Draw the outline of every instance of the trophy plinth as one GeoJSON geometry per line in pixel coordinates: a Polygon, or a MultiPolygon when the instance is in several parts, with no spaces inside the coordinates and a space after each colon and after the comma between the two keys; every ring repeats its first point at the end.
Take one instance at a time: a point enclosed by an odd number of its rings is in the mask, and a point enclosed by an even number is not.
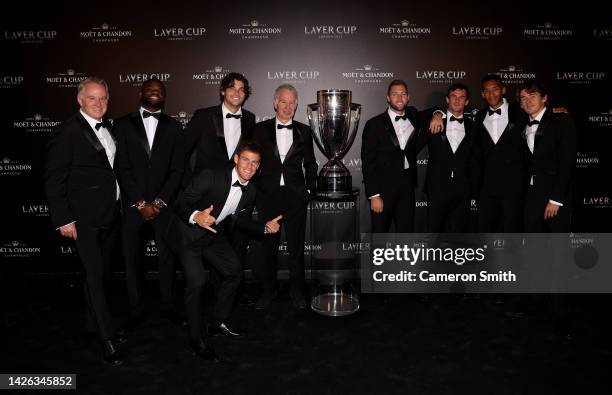
{"type": "Polygon", "coordinates": [[[347,90],[322,90],[317,92],[317,102],[307,106],[307,113],[315,143],[320,150],[329,160],[321,169],[317,178],[317,197],[328,199],[340,199],[351,195],[352,187],[352,178],[349,171],[343,163],[342,159],[350,148],[355,138],[359,122],[361,110],[361,104],[352,103],[352,92],[347,90]]]}

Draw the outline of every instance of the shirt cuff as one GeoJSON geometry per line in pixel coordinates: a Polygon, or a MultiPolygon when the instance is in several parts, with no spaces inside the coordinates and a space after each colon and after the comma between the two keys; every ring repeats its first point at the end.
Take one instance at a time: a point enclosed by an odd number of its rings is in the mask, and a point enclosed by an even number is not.
{"type": "Polygon", "coordinates": [[[435,110],[432,115],[432,116],[436,114],[437,113],[439,113],[441,115],[442,119],[445,119],[446,118],[446,114],[443,111],[439,110],[435,110]]]}
{"type": "Polygon", "coordinates": [[[555,201],[551,199],[550,201],[549,199],[549,203],[551,203],[558,206],[562,207],[563,205],[562,203],[555,201]]]}
{"type": "Polygon", "coordinates": [[[196,211],[193,212],[189,218],[189,223],[192,224],[196,224],[195,220],[194,219],[195,215],[201,211],[196,210],[196,211]]]}
{"type": "Polygon", "coordinates": [[[76,223],[76,221],[71,221],[73,222],[68,223],[57,228],[55,229],[58,230],[72,224],[76,223]]]}
{"type": "Polygon", "coordinates": [[[371,199],[375,197],[379,197],[380,195],[381,194],[377,194],[373,195],[367,198],[370,199],[371,199]]]}

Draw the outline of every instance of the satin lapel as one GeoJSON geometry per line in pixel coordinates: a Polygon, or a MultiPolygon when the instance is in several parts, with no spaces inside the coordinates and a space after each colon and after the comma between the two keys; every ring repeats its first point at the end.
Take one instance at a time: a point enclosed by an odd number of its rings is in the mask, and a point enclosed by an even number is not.
{"type": "Polygon", "coordinates": [[[245,208],[247,202],[252,201],[251,196],[254,192],[254,187],[250,181],[246,188],[246,190],[242,193],[241,198],[236,209],[235,213],[237,214],[245,208]]]}
{"type": "Polygon", "coordinates": [[[292,132],[293,136],[293,139],[292,144],[286,155],[285,160],[286,161],[293,153],[301,142],[302,141],[301,136],[301,132],[298,126],[294,121],[293,126],[292,132]]]}
{"type": "Polygon", "coordinates": [[[213,207],[212,213],[215,218],[218,217],[222,210],[224,205],[227,200],[230,191],[231,185],[231,174],[233,168],[228,171],[223,172],[223,177],[221,187],[224,188],[220,190],[219,199],[219,204],[215,207],[213,207]]]}
{"type": "Polygon", "coordinates": [[[279,161],[280,163],[280,155],[278,149],[278,144],[276,139],[275,120],[273,119],[267,122],[269,122],[268,134],[269,134],[269,140],[272,146],[273,152],[276,157],[279,161]]]}
{"type": "Polygon", "coordinates": [[[147,137],[146,132],[142,118],[139,111],[132,113],[131,120],[132,123],[136,132],[136,134],[149,159],[151,156],[151,151],[147,137]]]}
{"type": "Polygon", "coordinates": [[[547,109],[543,115],[536,131],[534,139],[534,153],[546,130],[546,129],[549,124],[551,120],[551,114],[548,112],[553,111],[548,109],[547,109]]]}
{"type": "Polygon", "coordinates": [[[159,145],[161,144],[160,141],[163,140],[163,136],[165,135],[168,124],[169,126],[169,121],[167,117],[163,115],[162,115],[158,121],[158,124],[155,133],[153,141],[153,146],[151,151],[153,152],[157,150],[159,145]]]}
{"type": "Polygon", "coordinates": [[[471,134],[471,130],[473,126],[473,123],[471,119],[467,118],[466,119],[465,113],[463,118],[464,120],[464,137],[457,148],[456,152],[458,152],[465,145],[464,143],[469,139],[471,134]]]}
{"type": "Polygon", "coordinates": [[[408,142],[417,137],[415,136],[420,132],[419,127],[418,120],[415,114],[407,109],[405,114],[407,115],[408,119],[412,125],[414,130],[413,129],[413,133],[409,136],[408,141],[408,142]]]}
{"type": "Polygon", "coordinates": [[[78,115],[81,126],[81,129],[84,135],[89,142],[94,148],[96,150],[105,154],[104,149],[92,128],[82,115],[79,113],[78,115]]]}
{"type": "Polygon", "coordinates": [[[393,145],[396,147],[399,147],[399,141],[391,120],[391,119],[386,111],[384,114],[383,121],[385,131],[389,136],[393,145]]]}
{"type": "Polygon", "coordinates": [[[225,140],[224,130],[223,123],[223,116],[221,106],[220,104],[215,110],[212,120],[215,130],[217,137],[218,142],[222,149],[225,156],[227,153],[227,148],[225,140]]]}

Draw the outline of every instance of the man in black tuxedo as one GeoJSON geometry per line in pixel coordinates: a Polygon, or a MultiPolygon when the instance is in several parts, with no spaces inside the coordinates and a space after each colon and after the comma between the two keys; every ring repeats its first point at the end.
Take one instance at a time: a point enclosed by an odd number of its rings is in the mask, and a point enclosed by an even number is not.
{"type": "MultiPolygon", "coordinates": [[[[240,73],[233,72],[226,75],[221,81],[219,93],[221,104],[211,107],[196,110],[185,131],[185,146],[186,160],[191,164],[186,166],[182,186],[186,186],[193,176],[206,169],[233,168],[233,155],[240,141],[249,141],[252,137],[252,130],[255,124],[255,115],[242,107],[250,95],[249,81],[240,73]]],[[[232,244],[236,250],[244,268],[248,237],[238,229],[230,237],[232,244]]],[[[241,295],[241,301],[248,304],[254,300],[245,295],[241,295]]],[[[218,279],[214,279],[213,283],[217,283],[218,279]]]]}
{"type": "MultiPolygon", "coordinates": [[[[309,193],[314,193],[317,171],[317,165],[313,151],[312,132],[308,126],[293,119],[297,107],[298,94],[295,88],[287,83],[276,88],[273,98],[273,103],[276,115],[274,118],[258,123],[253,131],[254,139],[262,148],[262,157],[263,165],[257,179],[258,196],[257,201],[257,208],[260,218],[267,221],[279,214],[283,215],[289,257],[288,264],[290,275],[290,294],[293,305],[298,309],[303,309],[307,306],[303,295],[304,277],[304,248],[306,215],[309,193]]],[[[277,274],[277,255],[280,238],[280,234],[264,239],[263,244],[262,276],[264,292],[255,305],[257,309],[266,309],[274,297],[277,274]]]]}
{"type": "Polygon", "coordinates": [[[241,337],[242,333],[230,328],[227,322],[241,278],[242,268],[238,257],[227,236],[236,228],[258,235],[277,233],[280,228],[278,222],[283,216],[278,215],[266,222],[255,222],[251,218],[256,192],[255,186],[249,182],[258,170],[261,160],[261,152],[259,147],[252,143],[240,143],[234,155],[235,167],[230,169],[207,169],[197,174],[179,197],[166,234],[169,244],[177,253],[184,270],[186,284],[185,301],[191,348],[198,357],[208,360],[218,360],[217,354],[202,340],[200,308],[201,289],[204,283],[203,256],[222,277],[214,310],[213,324],[209,328],[209,334],[214,335],[218,333],[231,337],[241,337]]]}
{"type": "Polygon", "coordinates": [[[46,194],[53,224],[62,236],[73,239],[84,269],[84,288],[88,314],[87,327],[88,333],[96,332],[102,348],[104,361],[114,366],[120,365],[122,361],[114,341],[123,342],[123,338],[113,337],[114,331],[111,317],[107,304],[105,290],[105,280],[109,274],[118,236],[120,215],[119,204],[119,189],[113,170],[115,160],[116,144],[111,132],[111,124],[104,116],[107,110],[109,94],[106,82],[98,78],[87,78],[79,84],[77,98],[81,110],[64,122],[53,134],[49,143],[44,175],[46,194]]]}
{"type": "Polygon", "coordinates": [[[174,308],[173,282],[175,273],[174,260],[162,236],[169,219],[170,209],[180,185],[184,163],[184,157],[181,141],[182,126],[175,120],[162,112],[165,103],[166,91],[164,84],[159,79],[150,79],[143,83],[140,94],[140,109],[117,120],[114,124],[114,130],[119,142],[117,153],[116,170],[121,187],[123,206],[123,220],[122,227],[123,245],[126,267],[126,277],[127,289],[131,310],[127,328],[133,328],[146,315],[141,293],[143,276],[142,263],[142,248],[145,225],[150,224],[154,231],[158,257],[159,279],[161,302],[161,315],[175,323],[181,323],[183,319],[174,308]]]}
{"type": "Polygon", "coordinates": [[[193,176],[205,169],[229,168],[233,166],[232,158],[240,141],[249,141],[252,136],[252,130],[255,124],[255,115],[242,107],[244,103],[250,96],[250,88],[248,80],[240,73],[233,72],[226,75],[221,82],[219,96],[222,103],[215,106],[196,110],[185,130],[185,152],[188,159],[195,155],[191,160],[195,164],[186,169],[183,186],[187,184],[193,176]]]}
{"type": "MultiPolygon", "coordinates": [[[[372,118],[366,122],[363,132],[361,153],[363,177],[366,196],[370,201],[372,233],[388,233],[393,222],[395,226],[395,232],[400,233],[412,232],[414,227],[415,189],[417,182],[417,170],[416,157],[418,152],[425,144],[427,123],[432,111],[418,112],[413,106],[407,106],[410,99],[407,84],[401,80],[394,80],[388,85],[387,94],[388,110],[372,118]]],[[[431,125],[434,131],[441,131],[441,115],[437,115],[431,125]]]]}
{"type": "Polygon", "coordinates": [[[554,113],[547,108],[548,97],[546,88],[541,84],[535,81],[528,81],[519,88],[518,95],[521,107],[530,118],[524,128],[524,148],[528,158],[527,185],[524,214],[524,227],[526,232],[538,233],[543,232],[566,233],[570,231],[572,200],[572,175],[576,160],[576,131],[574,122],[570,115],[562,113],[554,113]]]}
{"type": "Polygon", "coordinates": [[[480,185],[478,204],[478,231],[483,232],[521,232],[523,213],[522,207],[524,199],[525,158],[524,154],[522,133],[526,117],[516,103],[509,103],[504,96],[506,92],[506,88],[498,75],[490,74],[482,78],[481,85],[481,95],[489,107],[478,112],[475,118],[474,132],[475,152],[481,170],[479,175],[480,185]]]}
{"type": "Polygon", "coordinates": [[[460,233],[468,231],[468,220],[471,197],[476,193],[476,166],[472,149],[472,136],[473,119],[463,112],[469,101],[469,89],[465,84],[455,83],[449,86],[446,97],[447,109],[444,119],[444,127],[441,133],[429,135],[427,140],[428,148],[428,161],[425,185],[425,191],[428,197],[428,231],[437,233],[446,232],[460,233]]]}

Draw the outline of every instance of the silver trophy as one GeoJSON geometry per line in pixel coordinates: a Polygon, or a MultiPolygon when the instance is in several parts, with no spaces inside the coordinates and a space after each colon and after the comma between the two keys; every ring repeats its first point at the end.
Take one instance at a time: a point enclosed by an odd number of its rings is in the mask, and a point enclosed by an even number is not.
{"type": "Polygon", "coordinates": [[[349,150],[355,138],[361,114],[361,104],[352,103],[352,92],[348,90],[319,90],[317,94],[317,103],[307,105],[307,114],[316,145],[329,160],[322,168],[317,179],[317,197],[334,199],[342,198],[350,195],[352,188],[352,179],[349,171],[341,161],[349,150]]]}

